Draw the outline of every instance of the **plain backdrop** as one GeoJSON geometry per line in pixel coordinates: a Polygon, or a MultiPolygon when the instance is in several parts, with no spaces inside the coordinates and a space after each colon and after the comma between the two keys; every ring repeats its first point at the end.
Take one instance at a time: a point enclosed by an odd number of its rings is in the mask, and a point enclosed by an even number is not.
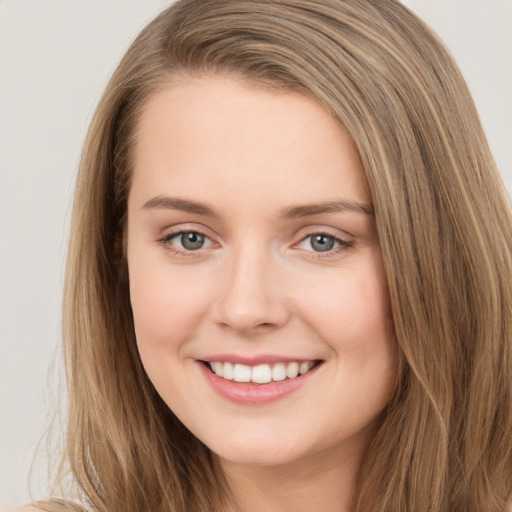
{"type": "MultiPolygon", "coordinates": [[[[86,128],[102,89],[120,57],[138,31],[158,12],[172,2],[160,0],[0,0],[0,508],[30,500],[29,471],[37,451],[32,473],[32,494],[36,497],[47,496],[46,472],[48,461],[42,439],[53,405],[58,364],[50,371],[60,339],[60,302],[73,183],[86,128]]],[[[512,189],[512,0],[403,0],[439,33],[455,56],[471,88],[493,151],[509,191],[512,189]]]]}

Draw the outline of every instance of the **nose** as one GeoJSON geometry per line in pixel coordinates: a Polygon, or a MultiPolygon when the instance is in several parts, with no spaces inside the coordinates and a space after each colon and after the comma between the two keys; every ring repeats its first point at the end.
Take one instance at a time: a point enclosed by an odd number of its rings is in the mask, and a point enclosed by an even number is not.
{"type": "Polygon", "coordinates": [[[222,326],[227,327],[240,333],[248,334],[276,329],[286,324],[290,317],[289,305],[284,293],[284,277],[277,262],[273,261],[272,256],[258,249],[247,247],[234,254],[226,263],[221,275],[221,284],[219,288],[219,295],[214,308],[216,322],[222,326]]]}

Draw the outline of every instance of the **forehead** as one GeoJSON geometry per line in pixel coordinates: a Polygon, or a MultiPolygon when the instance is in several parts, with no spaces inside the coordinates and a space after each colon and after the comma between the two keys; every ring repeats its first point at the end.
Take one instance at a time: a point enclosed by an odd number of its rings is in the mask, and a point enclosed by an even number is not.
{"type": "Polygon", "coordinates": [[[323,200],[338,199],[340,194],[367,201],[368,197],[365,174],[356,148],[350,136],[318,101],[301,93],[260,88],[227,77],[211,76],[191,79],[169,86],[152,96],[143,109],[136,133],[132,192],[141,198],[158,194],[194,191],[214,200],[217,194],[231,192],[248,196],[265,190],[266,196],[293,202],[323,200]]]}

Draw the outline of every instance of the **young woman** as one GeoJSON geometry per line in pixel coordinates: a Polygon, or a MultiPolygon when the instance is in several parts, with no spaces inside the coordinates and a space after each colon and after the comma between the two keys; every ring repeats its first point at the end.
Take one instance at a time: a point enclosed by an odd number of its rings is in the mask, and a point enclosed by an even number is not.
{"type": "Polygon", "coordinates": [[[422,22],[396,0],[180,0],[148,25],[129,49],[110,82],[89,130],[77,183],[66,279],[64,333],[70,402],[67,449],[63,471],[69,469],[81,505],[55,499],[34,505],[44,510],[151,511],[212,511],[505,512],[512,488],[512,306],[511,275],[512,221],[509,205],[465,83],[443,45],[422,22]]]}

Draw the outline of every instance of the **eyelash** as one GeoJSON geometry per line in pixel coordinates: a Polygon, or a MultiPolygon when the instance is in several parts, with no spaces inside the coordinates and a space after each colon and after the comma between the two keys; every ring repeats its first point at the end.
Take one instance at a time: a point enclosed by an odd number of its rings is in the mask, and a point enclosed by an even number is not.
{"type": "Polygon", "coordinates": [[[311,246],[313,237],[318,236],[322,237],[326,237],[332,239],[337,246],[333,248],[323,252],[319,251],[306,251],[316,255],[313,257],[320,258],[326,258],[334,256],[340,253],[352,248],[354,244],[352,241],[344,240],[328,232],[324,231],[313,231],[304,236],[297,245],[302,245],[306,240],[310,239],[309,243],[311,246]]]}
{"type": "Polygon", "coordinates": [[[195,257],[199,256],[203,247],[196,250],[187,250],[178,248],[170,242],[171,240],[180,236],[187,234],[194,234],[199,235],[205,239],[213,243],[210,237],[206,235],[200,231],[196,230],[181,230],[167,234],[157,241],[164,247],[164,249],[172,253],[181,257],[195,257]]]}
{"type": "MultiPolygon", "coordinates": [[[[312,231],[303,237],[294,247],[302,245],[306,240],[310,239],[310,246],[314,236],[322,236],[332,239],[337,246],[324,252],[320,251],[309,250],[305,251],[313,254],[315,258],[328,258],[350,249],[353,247],[354,243],[337,237],[326,231],[312,231]]],[[[170,240],[186,234],[194,234],[199,235],[212,244],[214,244],[210,237],[197,230],[182,230],[167,234],[158,241],[166,250],[181,257],[196,257],[200,255],[204,247],[201,247],[196,250],[191,250],[181,249],[172,244],[170,240]]]]}

